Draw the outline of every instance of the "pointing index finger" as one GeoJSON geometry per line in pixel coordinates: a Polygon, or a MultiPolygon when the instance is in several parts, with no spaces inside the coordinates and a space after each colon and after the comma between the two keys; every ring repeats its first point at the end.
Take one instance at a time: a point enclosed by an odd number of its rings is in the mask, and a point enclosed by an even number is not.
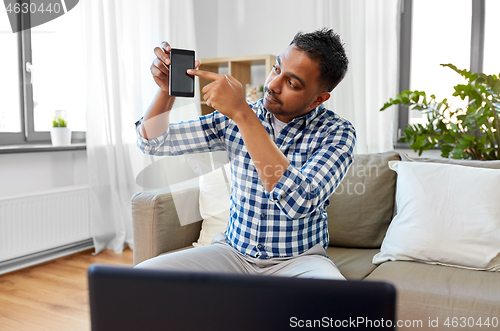
{"type": "Polygon", "coordinates": [[[196,76],[209,80],[214,81],[223,76],[216,73],[202,70],[198,70],[190,69],[186,71],[188,74],[196,76]]]}

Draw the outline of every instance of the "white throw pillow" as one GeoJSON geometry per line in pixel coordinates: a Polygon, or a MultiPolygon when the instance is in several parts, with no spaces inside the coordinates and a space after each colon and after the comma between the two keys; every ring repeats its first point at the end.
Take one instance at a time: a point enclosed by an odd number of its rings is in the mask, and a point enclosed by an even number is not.
{"type": "Polygon", "coordinates": [[[398,173],[396,197],[397,213],[391,223],[381,246],[381,252],[374,256],[373,263],[377,264],[392,260],[406,260],[484,270],[500,270],[500,170],[433,163],[390,161],[389,166],[398,173]]]}
{"type": "Polygon", "coordinates": [[[197,242],[193,243],[193,246],[197,247],[211,244],[213,237],[218,233],[225,231],[229,220],[230,196],[230,182],[231,176],[229,163],[223,167],[199,177],[199,181],[200,193],[199,197],[200,213],[203,219],[200,236],[197,242]],[[228,181],[226,183],[225,174],[228,181]]]}

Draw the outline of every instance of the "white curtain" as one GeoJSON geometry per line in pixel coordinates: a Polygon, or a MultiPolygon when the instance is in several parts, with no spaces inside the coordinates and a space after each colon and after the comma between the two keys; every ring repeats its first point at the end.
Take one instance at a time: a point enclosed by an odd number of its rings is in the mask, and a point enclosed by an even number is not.
{"type": "Polygon", "coordinates": [[[346,48],[350,62],[348,73],[344,80],[334,91],[331,98],[327,103],[327,108],[350,120],[357,130],[357,136],[356,153],[374,153],[393,150],[393,141],[395,125],[395,106],[380,113],[379,110],[388,99],[398,94],[399,32],[399,20],[400,0],[320,0],[315,2],[318,22],[323,26],[331,27],[340,35],[346,44],[346,48]]]}
{"type": "Polygon", "coordinates": [[[137,168],[147,164],[149,159],[141,154],[135,146],[135,129],[134,122],[142,116],[157,90],[149,69],[154,58],[153,49],[163,41],[168,41],[173,47],[195,49],[194,17],[192,0],[175,1],[155,0],[89,0],[81,2],[83,19],[83,38],[85,57],[85,63],[74,63],[75,66],[84,65],[86,73],[87,117],[87,150],[89,169],[91,224],[96,254],[104,249],[112,249],[119,254],[127,246],[133,247],[133,243],[130,201],[133,193],[145,189],[136,185],[137,168]]]}

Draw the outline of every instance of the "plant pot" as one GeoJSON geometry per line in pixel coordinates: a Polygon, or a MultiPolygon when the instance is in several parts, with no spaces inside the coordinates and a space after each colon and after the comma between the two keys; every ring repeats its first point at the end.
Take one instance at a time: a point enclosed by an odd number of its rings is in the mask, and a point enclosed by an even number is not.
{"type": "Polygon", "coordinates": [[[71,143],[71,130],[67,127],[53,127],[50,132],[52,145],[55,146],[69,146],[71,143]]]}

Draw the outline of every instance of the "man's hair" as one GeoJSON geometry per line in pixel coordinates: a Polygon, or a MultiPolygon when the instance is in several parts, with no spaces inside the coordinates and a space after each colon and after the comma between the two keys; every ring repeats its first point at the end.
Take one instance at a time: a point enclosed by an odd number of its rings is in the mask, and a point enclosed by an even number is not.
{"type": "Polygon", "coordinates": [[[332,29],[324,28],[309,33],[298,32],[290,44],[301,50],[310,58],[318,63],[320,67],[320,83],[326,91],[332,91],[346,75],[348,67],[348,59],[345,52],[344,45],[341,40],[339,35],[335,33],[332,29]]]}

